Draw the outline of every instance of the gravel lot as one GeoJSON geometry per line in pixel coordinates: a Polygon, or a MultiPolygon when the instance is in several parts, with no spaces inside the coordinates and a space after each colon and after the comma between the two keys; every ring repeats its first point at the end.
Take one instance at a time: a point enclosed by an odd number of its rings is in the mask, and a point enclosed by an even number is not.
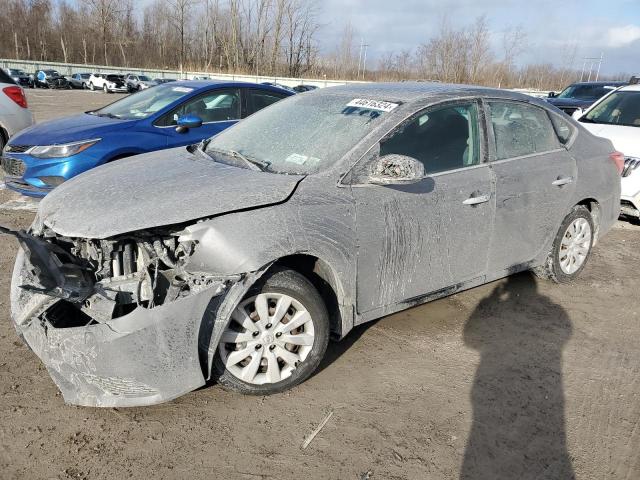
{"type": "MultiPolygon", "coordinates": [[[[243,397],[212,386],[156,407],[124,409],[94,409],[66,406],[40,361],[18,341],[9,319],[8,301],[10,274],[17,246],[12,238],[0,236],[0,304],[2,308],[0,323],[0,478],[5,479],[219,478],[234,479],[535,479],[610,479],[633,480],[640,478],[640,298],[638,294],[640,255],[640,227],[621,221],[599,244],[581,278],[575,284],[559,286],[522,274],[397,314],[354,330],[342,343],[332,345],[320,371],[303,385],[287,393],[269,397],[243,397]],[[305,451],[300,445],[330,411],[333,415],[305,451]]],[[[38,121],[87,110],[115,100],[117,96],[84,91],[28,91],[30,105],[38,121]]],[[[31,222],[33,202],[26,202],[4,189],[0,190],[0,223],[25,227],[31,222]]]]}

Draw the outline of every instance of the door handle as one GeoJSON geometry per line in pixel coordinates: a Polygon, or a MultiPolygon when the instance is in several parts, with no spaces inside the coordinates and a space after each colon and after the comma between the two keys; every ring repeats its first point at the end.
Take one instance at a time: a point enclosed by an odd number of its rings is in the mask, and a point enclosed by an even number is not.
{"type": "Polygon", "coordinates": [[[557,186],[562,186],[567,184],[571,184],[573,181],[573,177],[559,177],[554,181],[553,180],[552,185],[557,186]]]}
{"type": "Polygon", "coordinates": [[[488,202],[490,198],[489,195],[481,195],[479,196],[474,196],[470,197],[462,202],[465,205],[475,205],[488,202]]]}

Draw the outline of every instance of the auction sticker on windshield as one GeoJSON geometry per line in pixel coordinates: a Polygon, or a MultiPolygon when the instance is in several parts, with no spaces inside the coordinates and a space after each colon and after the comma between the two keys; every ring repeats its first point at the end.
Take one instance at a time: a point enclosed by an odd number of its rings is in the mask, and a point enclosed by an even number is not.
{"type": "Polygon", "coordinates": [[[390,102],[373,100],[367,99],[354,99],[347,104],[348,107],[356,107],[360,108],[377,110],[385,112],[390,112],[399,106],[399,104],[390,102]]]}

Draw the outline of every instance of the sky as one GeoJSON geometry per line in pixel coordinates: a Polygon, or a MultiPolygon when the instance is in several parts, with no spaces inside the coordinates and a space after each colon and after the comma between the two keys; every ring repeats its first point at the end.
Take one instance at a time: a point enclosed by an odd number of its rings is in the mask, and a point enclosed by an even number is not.
{"type": "Polygon", "coordinates": [[[526,47],[518,63],[550,63],[561,65],[566,62],[570,52],[577,46],[573,67],[582,70],[585,57],[603,57],[602,70],[603,74],[640,73],[640,0],[390,0],[321,0],[319,4],[322,27],[318,36],[323,51],[334,48],[339,42],[345,25],[350,22],[354,30],[358,33],[357,42],[363,40],[368,46],[368,57],[373,62],[387,52],[411,49],[424,42],[439,29],[444,17],[452,27],[459,28],[472,24],[479,15],[486,15],[491,33],[494,52],[499,53],[505,30],[520,26],[526,33],[526,47]]]}

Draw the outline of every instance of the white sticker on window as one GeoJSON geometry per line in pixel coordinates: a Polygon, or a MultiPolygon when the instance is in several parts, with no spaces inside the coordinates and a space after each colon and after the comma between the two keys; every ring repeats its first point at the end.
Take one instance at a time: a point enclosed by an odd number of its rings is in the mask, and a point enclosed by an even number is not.
{"type": "Polygon", "coordinates": [[[183,87],[174,87],[172,90],[176,92],[187,93],[189,93],[193,91],[193,88],[183,87]]]}
{"type": "Polygon", "coordinates": [[[285,161],[289,163],[293,163],[298,165],[302,165],[306,163],[309,158],[308,156],[298,154],[294,153],[286,157],[285,161]]]}
{"type": "Polygon", "coordinates": [[[378,110],[386,112],[390,112],[399,106],[399,104],[389,102],[381,101],[366,99],[354,99],[347,104],[347,106],[352,107],[356,107],[366,109],[371,109],[378,110]]]}

